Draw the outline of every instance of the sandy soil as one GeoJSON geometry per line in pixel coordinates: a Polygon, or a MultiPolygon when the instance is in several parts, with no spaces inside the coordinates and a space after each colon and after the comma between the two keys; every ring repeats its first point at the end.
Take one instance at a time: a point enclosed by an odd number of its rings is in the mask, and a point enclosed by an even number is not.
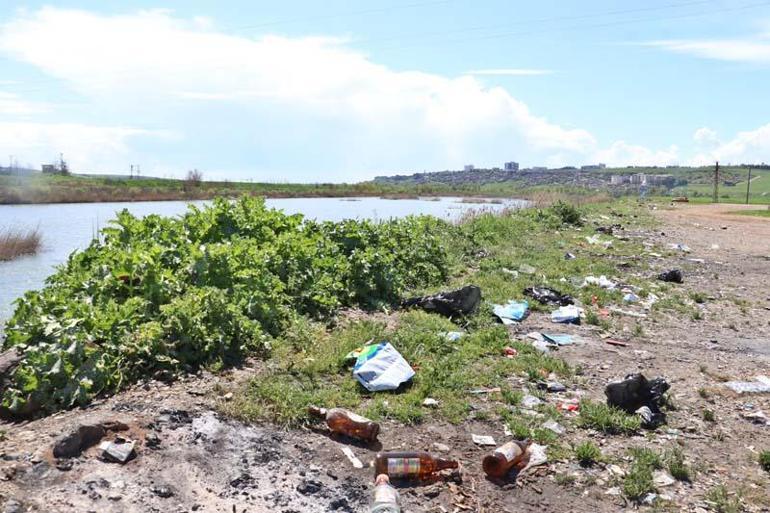
{"type": "MultiPolygon", "coordinates": [[[[248,426],[219,417],[214,411],[226,390],[255,371],[246,367],[220,376],[202,374],[171,384],[148,382],[83,410],[66,412],[33,422],[0,425],[7,435],[0,443],[0,501],[6,513],[22,511],[59,512],[273,512],[366,511],[373,478],[371,468],[355,469],[340,450],[347,444],[366,466],[379,449],[421,449],[460,459],[463,466],[463,483],[445,482],[402,490],[405,512],[568,512],[611,512],[633,507],[616,493],[619,476],[628,468],[627,447],[648,446],[660,450],[681,447],[696,472],[694,481],[659,488],[674,510],[700,512],[713,508],[703,496],[718,483],[740,492],[747,511],[770,511],[770,475],[756,464],[757,451],[770,448],[770,426],[753,424],[742,415],[760,410],[770,414],[770,394],[738,396],[724,388],[724,379],[750,379],[759,374],[770,375],[770,219],[726,214],[737,206],[679,205],[655,211],[663,225],[654,231],[625,233],[649,241],[652,254],[672,243],[686,243],[693,251],[669,256],[639,255],[654,267],[650,274],[677,266],[685,272],[685,283],[679,289],[704,293],[706,302],[697,306],[703,319],[672,313],[647,318],[619,317],[613,337],[628,341],[628,347],[609,346],[596,326],[572,326],[560,331],[581,335],[582,343],[562,348],[558,354],[583,372],[567,393],[547,395],[553,405],[565,398],[585,396],[604,401],[603,387],[611,380],[633,372],[668,378],[676,410],[668,413],[668,426],[632,437],[608,436],[574,427],[565,419],[565,443],[593,439],[614,462],[583,470],[573,459],[551,461],[505,484],[484,479],[480,464],[486,450],[471,443],[470,433],[493,435],[499,443],[507,438],[500,422],[471,422],[458,426],[430,422],[413,428],[385,421],[377,447],[363,447],[310,430],[285,431],[271,426],[248,426]],[[79,424],[113,418],[130,424],[126,436],[138,441],[136,458],[124,465],[99,460],[96,446],[73,460],[71,468],[51,455],[53,441],[79,424]],[[703,409],[715,411],[716,423],[703,420],[703,409]],[[633,334],[636,323],[642,324],[643,335],[633,334]],[[443,454],[435,443],[445,444],[450,450],[443,454]]],[[[512,336],[554,328],[545,314],[534,314],[512,330],[512,336]]],[[[493,410],[481,395],[473,408],[493,410]]]]}

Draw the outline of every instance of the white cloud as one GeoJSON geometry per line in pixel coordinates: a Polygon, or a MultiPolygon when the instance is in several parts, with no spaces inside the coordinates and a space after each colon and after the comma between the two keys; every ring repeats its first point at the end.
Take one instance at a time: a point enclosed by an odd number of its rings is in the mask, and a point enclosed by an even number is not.
{"type": "Polygon", "coordinates": [[[37,114],[49,111],[48,105],[36,102],[32,102],[21,99],[18,95],[11,93],[0,91],[0,115],[19,115],[24,116],[32,114],[37,114]]]}
{"type": "Polygon", "coordinates": [[[753,130],[740,132],[732,139],[718,145],[710,151],[700,153],[691,160],[694,165],[703,165],[710,164],[716,161],[733,164],[767,162],[770,154],[770,123],[753,130]]]}
{"type": "Polygon", "coordinates": [[[676,164],[679,160],[679,148],[675,145],[671,145],[668,149],[660,150],[652,150],[643,146],[630,144],[621,140],[612,144],[609,148],[600,150],[594,153],[593,158],[595,162],[600,162],[605,163],[609,166],[615,166],[636,165],[643,166],[676,164]]]}
{"type": "MultiPolygon", "coordinates": [[[[350,156],[368,154],[378,160],[377,167],[397,165],[399,142],[425,147],[421,161],[412,153],[412,166],[436,166],[456,164],[484,153],[480,158],[502,158],[501,145],[512,150],[588,152],[597,145],[590,133],[581,129],[565,128],[530,112],[526,105],[501,88],[488,88],[471,76],[452,78],[412,71],[397,71],[373,62],[364,55],[347,47],[345,39],[316,37],[290,38],[269,35],[254,39],[215,32],[208,21],[179,19],[162,10],[143,11],[129,15],[105,16],[83,11],[48,7],[10,21],[0,28],[0,50],[62,80],[87,97],[115,105],[122,103],[132,112],[143,109],[166,109],[169,102],[204,103],[214,101],[258,109],[269,108],[285,117],[300,116],[306,118],[306,125],[344,124],[347,135],[339,144],[356,141],[350,156]],[[497,155],[488,155],[494,143],[498,144],[497,155]]],[[[517,70],[526,74],[540,73],[544,70],[517,70]]]]}
{"type": "Polygon", "coordinates": [[[679,53],[710,59],[733,62],[741,62],[759,64],[770,64],[770,43],[762,40],[720,39],[712,40],[666,40],[649,42],[644,44],[679,53]]]}
{"type": "MultiPolygon", "coordinates": [[[[364,54],[349,47],[350,41],[331,37],[283,37],[272,35],[252,38],[221,33],[209,18],[182,19],[163,9],[109,16],[83,11],[48,7],[20,15],[0,26],[0,53],[36,67],[80,94],[93,112],[106,116],[102,124],[0,122],[0,154],[28,152],[21,160],[47,161],[63,150],[77,167],[113,171],[126,168],[129,156],[136,152],[134,141],[149,138],[179,142],[172,150],[156,144],[140,156],[162,154],[174,162],[164,167],[204,167],[210,176],[227,174],[227,170],[262,169],[266,173],[256,178],[289,180],[359,180],[387,171],[456,168],[465,163],[491,166],[512,159],[535,164],[549,163],[604,162],[610,165],[666,165],[680,159],[677,146],[656,150],[619,140],[603,148],[587,130],[563,126],[531,112],[527,105],[500,87],[487,87],[475,75],[545,75],[549,69],[480,69],[453,78],[416,71],[400,71],[376,63],[364,54]],[[137,119],[151,126],[167,126],[167,131],[131,127],[137,119]],[[300,177],[289,173],[310,168],[300,177]],[[209,157],[213,165],[200,164],[209,157]]],[[[0,96],[0,113],[24,114],[22,98],[0,96]]],[[[721,151],[740,151],[726,146],[721,151]]]]}
{"type": "Polygon", "coordinates": [[[496,68],[492,69],[467,70],[464,74],[471,75],[509,76],[532,76],[549,75],[554,73],[554,70],[541,69],[519,68],[496,68]]]}
{"type": "Polygon", "coordinates": [[[717,133],[713,130],[707,127],[701,127],[694,132],[693,137],[693,141],[697,144],[703,146],[719,144],[717,133]]]}
{"type": "Polygon", "coordinates": [[[94,126],[72,123],[0,122],[0,155],[15,155],[22,162],[30,162],[38,168],[40,164],[51,162],[59,156],[59,152],[63,152],[74,171],[101,171],[110,170],[116,155],[125,155],[128,150],[127,142],[130,138],[139,136],[168,137],[173,135],[164,133],[125,127],[112,127],[94,126]]]}

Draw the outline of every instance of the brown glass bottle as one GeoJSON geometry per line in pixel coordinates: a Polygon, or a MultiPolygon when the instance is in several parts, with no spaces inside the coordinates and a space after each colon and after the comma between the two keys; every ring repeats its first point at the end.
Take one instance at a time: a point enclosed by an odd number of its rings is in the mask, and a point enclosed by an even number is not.
{"type": "Polygon", "coordinates": [[[434,457],[426,452],[385,452],[377,454],[374,464],[375,476],[384,474],[395,480],[407,480],[426,481],[431,479],[435,473],[441,470],[458,468],[458,461],[434,457]]]}
{"type": "Polygon", "coordinates": [[[327,425],[331,431],[368,442],[372,442],[376,440],[379,433],[380,425],[366,418],[341,408],[333,408],[329,409],[310,406],[307,411],[312,415],[325,419],[327,425]]]}
{"type": "Polygon", "coordinates": [[[487,455],[482,462],[483,471],[489,476],[498,478],[503,477],[514,467],[523,466],[526,460],[526,452],[529,442],[511,441],[496,449],[487,455]]]}

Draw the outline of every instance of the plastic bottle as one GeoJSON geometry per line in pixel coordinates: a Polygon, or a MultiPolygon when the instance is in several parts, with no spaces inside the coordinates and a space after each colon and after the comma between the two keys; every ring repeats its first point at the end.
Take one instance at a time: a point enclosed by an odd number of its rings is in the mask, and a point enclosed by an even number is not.
{"type": "Polygon", "coordinates": [[[385,474],[392,479],[422,481],[428,481],[440,470],[458,468],[458,461],[434,457],[426,452],[386,452],[378,453],[374,461],[375,475],[385,474]]]}
{"type": "Polygon", "coordinates": [[[514,466],[524,466],[526,453],[529,442],[511,441],[497,448],[486,456],[482,463],[483,469],[488,476],[497,478],[504,477],[514,466]]]}
{"type": "Polygon", "coordinates": [[[312,415],[325,419],[327,425],[331,431],[368,442],[372,442],[376,440],[379,433],[380,425],[366,418],[341,408],[333,408],[329,409],[310,406],[307,411],[312,415]]]}
{"type": "Polygon", "coordinates": [[[369,510],[370,513],[401,513],[400,502],[400,497],[398,491],[391,485],[387,475],[383,474],[377,476],[373,496],[373,501],[369,510]]]}

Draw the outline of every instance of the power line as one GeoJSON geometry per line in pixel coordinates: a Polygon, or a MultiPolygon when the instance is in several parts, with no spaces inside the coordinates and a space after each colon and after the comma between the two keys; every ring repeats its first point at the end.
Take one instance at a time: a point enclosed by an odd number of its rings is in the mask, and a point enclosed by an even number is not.
{"type": "Polygon", "coordinates": [[[311,17],[298,18],[279,20],[239,27],[232,28],[229,30],[247,30],[257,28],[287,24],[299,23],[309,21],[316,21],[320,20],[371,14],[394,11],[397,10],[452,3],[456,0],[434,0],[430,1],[377,8],[341,13],[315,16],[311,17]]]}
{"type": "Polygon", "coordinates": [[[443,36],[449,34],[453,34],[509,27],[512,25],[526,25],[533,24],[596,18],[641,12],[663,10],[713,3],[715,0],[695,0],[680,3],[638,8],[608,11],[579,15],[536,18],[524,20],[513,20],[505,24],[486,25],[449,30],[424,33],[419,33],[403,34],[381,38],[358,40],[362,42],[374,42],[395,40],[399,40],[405,37],[434,36],[443,36]]]}
{"type": "MultiPolygon", "coordinates": [[[[464,43],[469,41],[505,38],[519,36],[529,36],[564,31],[601,28],[615,26],[632,24],[640,22],[657,21],[664,21],[696,17],[720,13],[751,9],[770,5],[770,1],[763,2],[740,6],[671,16],[640,18],[636,18],[585,25],[575,25],[567,27],[557,27],[550,29],[545,29],[517,32],[506,32],[459,39],[452,39],[444,41],[435,41],[435,43],[447,44],[458,43],[464,43]]],[[[409,49],[420,46],[428,46],[434,42],[429,42],[424,44],[419,44],[374,48],[381,50],[390,50],[409,49]]]]}

